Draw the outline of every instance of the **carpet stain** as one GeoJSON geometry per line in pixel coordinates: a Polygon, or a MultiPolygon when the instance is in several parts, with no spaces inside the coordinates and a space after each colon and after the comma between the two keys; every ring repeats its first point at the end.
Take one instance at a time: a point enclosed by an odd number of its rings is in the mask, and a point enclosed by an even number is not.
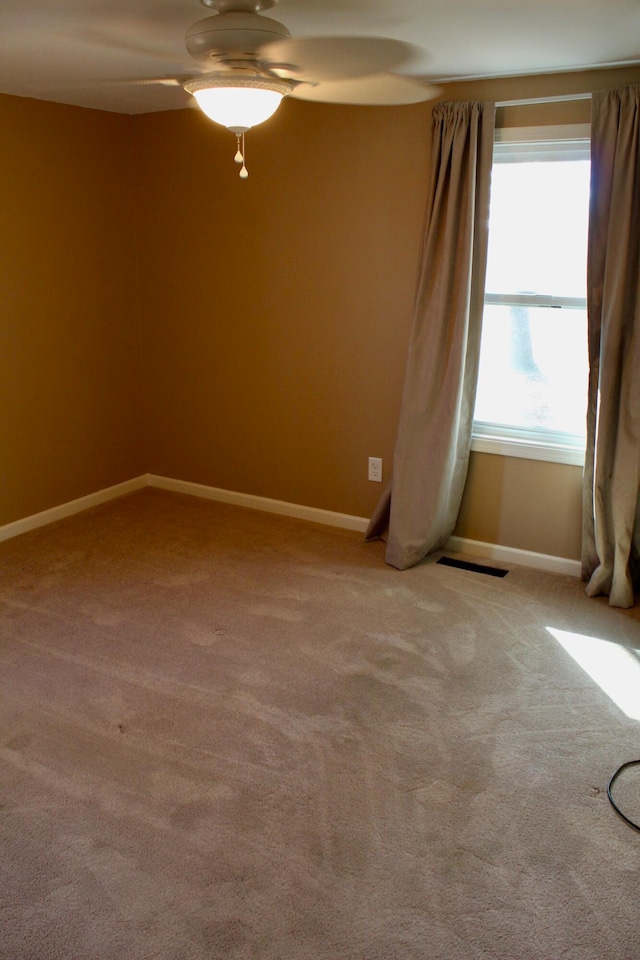
{"type": "Polygon", "coordinates": [[[251,931],[247,924],[238,919],[232,920],[221,920],[208,923],[203,930],[203,937],[206,947],[210,950],[216,950],[218,956],[223,957],[236,956],[238,950],[245,947],[251,938],[251,931]]]}
{"type": "Polygon", "coordinates": [[[19,734],[12,737],[7,741],[5,745],[7,749],[19,751],[28,747],[32,740],[32,735],[25,733],[19,734]]]}
{"type": "Polygon", "coordinates": [[[198,825],[210,818],[212,812],[210,804],[203,801],[194,801],[194,802],[182,804],[173,811],[170,815],[170,822],[172,826],[189,831],[194,831],[198,825]]]}

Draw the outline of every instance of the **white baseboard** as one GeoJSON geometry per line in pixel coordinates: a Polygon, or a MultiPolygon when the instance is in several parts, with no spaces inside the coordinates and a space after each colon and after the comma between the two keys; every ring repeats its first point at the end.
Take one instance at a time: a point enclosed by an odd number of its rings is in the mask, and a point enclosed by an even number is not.
{"type": "MultiPolygon", "coordinates": [[[[263,511],[364,533],[368,525],[369,519],[268,498],[150,474],[146,474],[0,527],[0,542],[81,512],[85,510],[148,486],[229,504],[263,511]]],[[[506,563],[512,563],[556,573],[580,577],[581,565],[579,561],[453,536],[445,546],[446,550],[463,553],[473,557],[491,559],[506,563]]]]}
{"type": "Polygon", "coordinates": [[[90,508],[143,488],[148,485],[148,475],[143,475],[127,481],[101,490],[88,495],[7,524],[0,527],[0,542],[76,514],[90,508]]]}
{"type": "Polygon", "coordinates": [[[443,549],[453,552],[459,552],[473,557],[496,560],[505,563],[511,563],[555,573],[579,577],[581,576],[581,565],[580,561],[535,552],[452,536],[443,549]]]}
{"type": "Polygon", "coordinates": [[[341,528],[364,532],[368,525],[368,519],[316,508],[290,503],[273,499],[185,481],[153,475],[149,475],[149,485],[157,488],[230,504],[341,528]]]}

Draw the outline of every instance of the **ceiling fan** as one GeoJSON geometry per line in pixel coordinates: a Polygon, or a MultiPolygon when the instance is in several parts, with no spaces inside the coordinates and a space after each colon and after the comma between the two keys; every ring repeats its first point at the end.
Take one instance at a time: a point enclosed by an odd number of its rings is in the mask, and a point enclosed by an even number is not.
{"type": "Polygon", "coordinates": [[[410,44],[389,38],[368,37],[328,37],[292,38],[287,26],[261,13],[274,6],[277,0],[199,0],[203,5],[216,11],[188,28],[185,40],[187,51],[197,64],[197,76],[168,78],[142,82],[180,85],[193,96],[204,113],[233,132],[237,139],[236,163],[241,164],[240,177],[245,180],[248,175],[244,159],[244,135],[251,128],[272,116],[285,96],[311,101],[345,104],[393,105],[416,103],[433,98],[439,90],[415,78],[391,71],[411,61],[417,49],[410,44]]]}

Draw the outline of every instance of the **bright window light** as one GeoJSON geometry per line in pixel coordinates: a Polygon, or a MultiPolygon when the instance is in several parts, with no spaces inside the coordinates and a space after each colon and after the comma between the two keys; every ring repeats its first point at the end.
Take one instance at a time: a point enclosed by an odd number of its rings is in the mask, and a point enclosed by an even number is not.
{"type": "Polygon", "coordinates": [[[640,720],[640,661],[633,652],[615,643],[585,635],[548,627],[547,629],[566,651],[630,719],[640,720]]]}
{"type": "Polygon", "coordinates": [[[474,436],[522,445],[527,441],[545,459],[557,459],[549,453],[558,448],[577,450],[577,462],[583,460],[588,373],[586,301],[586,267],[590,169],[588,141],[564,142],[496,144],[492,171],[488,258],[479,375],[474,416],[474,436]]]}
{"type": "Polygon", "coordinates": [[[557,160],[509,162],[494,162],[492,171],[490,225],[486,287],[487,293],[506,294],[523,293],[585,298],[586,294],[586,261],[590,168],[589,160],[564,159],[564,153],[557,160]]]}

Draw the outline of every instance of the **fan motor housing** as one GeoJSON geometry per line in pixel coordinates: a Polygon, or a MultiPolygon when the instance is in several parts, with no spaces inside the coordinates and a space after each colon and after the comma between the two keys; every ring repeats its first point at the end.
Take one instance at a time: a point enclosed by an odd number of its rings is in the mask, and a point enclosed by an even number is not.
{"type": "Polygon", "coordinates": [[[188,52],[195,60],[204,60],[231,53],[253,54],[261,47],[269,43],[290,38],[291,34],[283,24],[273,19],[252,13],[233,12],[235,13],[222,13],[205,18],[193,24],[187,32],[185,41],[188,52]]]}

